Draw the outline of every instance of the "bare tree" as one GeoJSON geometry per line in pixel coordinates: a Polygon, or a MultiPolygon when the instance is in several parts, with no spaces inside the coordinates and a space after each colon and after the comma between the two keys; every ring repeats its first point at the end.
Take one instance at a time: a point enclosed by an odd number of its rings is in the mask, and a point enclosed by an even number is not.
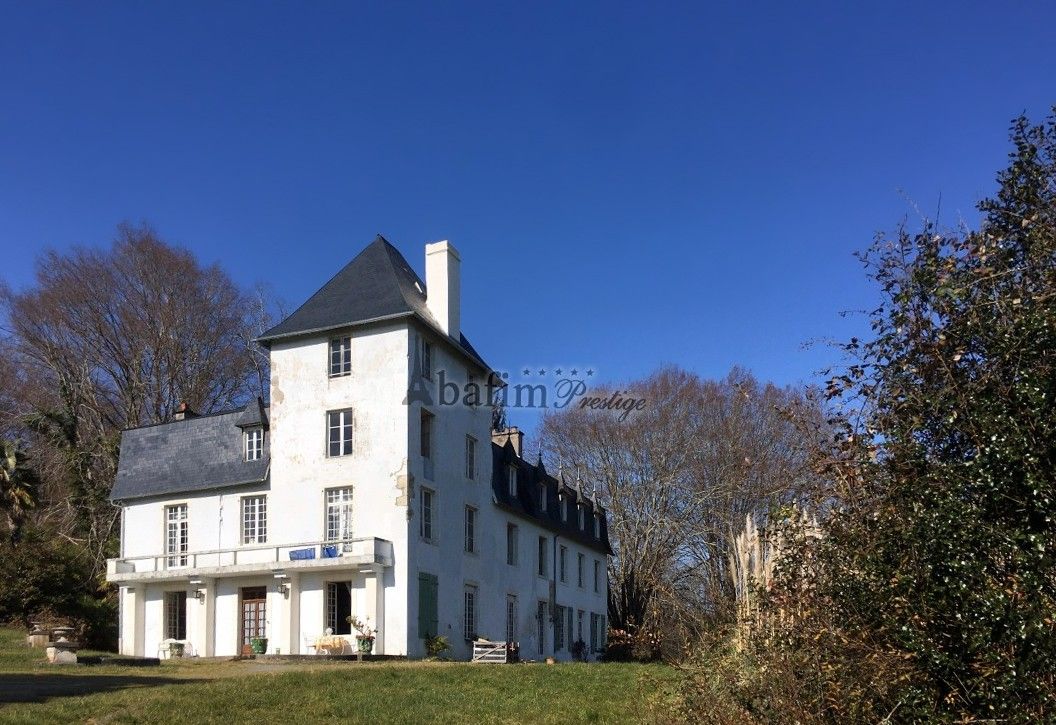
{"type": "Polygon", "coordinates": [[[594,483],[609,514],[609,532],[615,555],[610,565],[610,619],[614,627],[663,624],[698,628],[717,618],[733,616],[733,597],[728,557],[747,515],[762,516],[772,507],[795,500],[810,479],[800,434],[790,417],[791,410],[819,419],[817,408],[802,391],[761,384],[744,371],[735,370],[723,381],[707,381],[679,368],[663,368],[644,380],[590,393],[603,398],[616,391],[647,400],[645,408],[622,419],[611,411],[577,407],[550,414],[544,419],[541,438],[554,463],[582,466],[589,486],[594,483]]]}
{"type": "Polygon", "coordinates": [[[151,228],[122,225],[110,249],[77,248],[67,253],[47,252],[38,261],[35,287],[20,293],[3,293],[15,379],[15,407],[30,438],[44,494],[51,504],[43,515],[60,518],[60,530],[92,551],[97,571],[114,540],[116,515],[107,500],[117,466],[119,433],[124,428],[168,420],[182,401],[202,413],[233,406],[262,391],[267,380],[266,361],[254,349],[251,340],[269,322],[265,298],[242,291],[219,266],[202,266],[190,253],[163,242],[151,228]]]}

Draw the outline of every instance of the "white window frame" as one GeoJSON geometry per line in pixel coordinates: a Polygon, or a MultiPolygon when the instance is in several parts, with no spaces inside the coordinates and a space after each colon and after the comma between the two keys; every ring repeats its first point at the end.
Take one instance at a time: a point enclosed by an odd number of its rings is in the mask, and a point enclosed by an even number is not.
{"type": "Polygon", "coordinates": [[[466,553],[477,554],[476,539],[477,517],[478,510],[472,506],[466,506],[464,517],[464,549],[466,553]]]}
{"type": "Polygon", "coordinates": [[[475,639],[477,635],[479,616],[479,588],[474,584],[465,583],[464,587],[463,606],[463,632],[464,638],[468,641],[475,639]]]}
{"type": "Polygon", "coordinates": [[[420,490],[420,537],[425,541],[431,543],[436,543],[435,534],[436,492],[432,489],[423,486],[420,490]]]}
{"type": "Polygon", "coordinates": [[[465,446],[465,460],[466,464],[465,473],[467,479],[472,480],[476,480],[476,449],[477,439],[467,434],[465,446]]]}
{"type": "Polygon", "coordinates": [[[189,531],[188,508],[187,502],[165,506],[165,542],[166,568],[177,568],[189,566],[189,531]]]}
{"type": "Polygon", "coordinates": [[[334,378],[347,376],[351,374],[351,336],[341,336],[330,339],[328,350],[329,350],[329,377],[334,378]]]}
{"type": "Polygon", "coordinates": [[[353,454],[354,426],[353,409],[347,408],[327,411],[326,418],[327,426],[326,449],[328,458],[336,458],[353,454]],[[335,442],[337,446],[337,453],[333,452],[335,442]],[[336,430],[337,438],[333,438],[336,430]]]}
{"type": "Polygon", "coordinates": [[[244,457],[246,462],[258,460],[262,457],[264,437],[264,431],[262,427],[252,427],[244,430],[244,457]]]}
{"type": "Polygon", "coordinates": [[[185,641],[187,637],[187,603],[188,599],[186,590],[164,591],[164,628],[166,639],[185,641]],[[181,623],[183,632],[179,632],[181,623]]]}
{"type": "Polygon", "coordinates": [[[351,546],[350,541],[353,537],[354,489],[350,486],[324,489],[325,542],[344,542],[346,550],[351,546]]]}
{"type": "Polygon", "coordinates": [[[267,494],[255,494],[241,497],[240,502],[240,541],[242,545],[267,544],[267,494]]]}

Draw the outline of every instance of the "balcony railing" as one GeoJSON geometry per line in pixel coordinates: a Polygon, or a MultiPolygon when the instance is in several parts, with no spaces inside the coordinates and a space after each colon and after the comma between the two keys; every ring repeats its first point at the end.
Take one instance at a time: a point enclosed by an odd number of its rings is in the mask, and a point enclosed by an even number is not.
{"type": "Polygon", "coordinates": [[[334,541],[268,545],[250,545],[232,548],[171,554],[162,554],[112,559],[108,560],[108,576],[157,572],[187,572],[198,569],[233,567],[252,569],[254,564],[264,569],[269,565],[280,564],[287,566],[337,565],[348,563],[391,566],[393,561],[392,542],[375,537],[368,537],[334,541]]]}

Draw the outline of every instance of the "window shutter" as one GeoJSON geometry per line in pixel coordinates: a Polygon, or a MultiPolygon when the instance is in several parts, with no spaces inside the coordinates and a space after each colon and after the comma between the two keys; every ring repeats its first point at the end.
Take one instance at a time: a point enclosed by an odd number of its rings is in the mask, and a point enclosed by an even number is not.
{"type": "Polygon", "coordinates": [[[419,636],[423,639],[436,636],[438,629],[438,612],[437,599],[438,581],[436,576],[426,573],[419,573],[419,600],[418,623],[419,636]]]}

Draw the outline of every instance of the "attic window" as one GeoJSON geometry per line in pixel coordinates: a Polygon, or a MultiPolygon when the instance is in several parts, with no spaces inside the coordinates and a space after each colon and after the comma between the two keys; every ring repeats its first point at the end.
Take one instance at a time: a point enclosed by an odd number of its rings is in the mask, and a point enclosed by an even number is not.
{"type": "Polygon", "coordinates": [[[597,513],[594,517],[594,537],[600,540],[601,536],[601,517],[597,513]]]}
{"type": "Polygon", "coordinates": [[[547,509],[547,488],[544,482],[543,484],[540,484],[540,511],[545,513],[547,509]]]}
{"type": "Polygon", "coordinates": [[[568,518],[568,503],[566,497],[562,497],[561,504],[561,518],[563,522],[567,522],[568,518]]]}
{"type": "Polygon", "coordinates": [[[423,339],[422,344],[422,361],[421,359],[422,376],[427,379],[432,379],[432,344],[423,339]]]}
{"type": "Polygon", "coordinates": [[[347,336],[332,339],[330,342],[330,364],[329,373],[330,377],[348,376],[351,372],[351,338],[347,336]]]}
{"type": "Polygon", "coordinates": [[[263,429],[259,427],[255,427],[244,430],[244,448],[246,461],[254,461],[262,458],[263,439],[264,433],[263,429]]]}
{"type": "Polygon", "coordinates": [[[579,505],[578,510],[578,526],[581,531],[585,528],[585,511],[583,507],[579,505]]]}
{"type": "Polygon", "coordinates": [[[508,486],[509,494],[512,498],[517,496],[517,467],[511,464],[508,468],[508,486]]]}

